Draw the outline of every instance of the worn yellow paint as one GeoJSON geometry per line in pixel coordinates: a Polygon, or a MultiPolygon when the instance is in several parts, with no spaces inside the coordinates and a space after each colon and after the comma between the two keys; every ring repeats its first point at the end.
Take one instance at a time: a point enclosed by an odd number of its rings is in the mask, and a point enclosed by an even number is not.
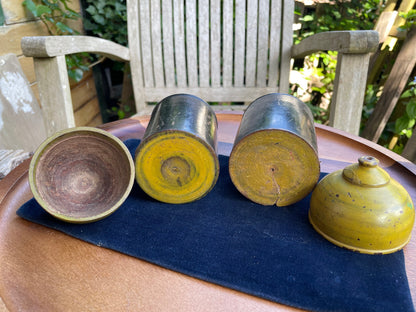
{"type": "Polygon", "coordinates": [[[147,194],[155,199],[163,202],[176,204],[194,201],[206,195],[213,187],[218,179],[219,171],[219,167],[218,158],[213,149],[205,142],[190,133],[178,131],[168,131],[157,133],[143,141],[137,149],[135,158],[136,168],[136,179],[140,186],[147,194]]]}
{"type": "Polygon", "coordinates": [[[415,217],[415,212],[412,201],[406,190],[385,171],[377,165],[378,161],[373,157],[361,157],[359,163],[348,166],[344,169],[331,173],[321,180],[312,194],[309,213],[309,220],[317,232],[336,245],[363,253],[373,254],[394,252],[404,247],[410,239],[415,217]]]}
{"type": "Polygon", "coordinates": [[[238,190],[245,196],[254,202],[264,205],[271,205],[284,206],[292,204],[300,200],[310,193],[318,181],[320,171],[319,160],[317,154],[311,146],[304,140],[298,136],[290,132],[274,129],[254,132],[241,140],[235,145],[231,154],[229,164],[229,170],[232,181],[238,190]]]}

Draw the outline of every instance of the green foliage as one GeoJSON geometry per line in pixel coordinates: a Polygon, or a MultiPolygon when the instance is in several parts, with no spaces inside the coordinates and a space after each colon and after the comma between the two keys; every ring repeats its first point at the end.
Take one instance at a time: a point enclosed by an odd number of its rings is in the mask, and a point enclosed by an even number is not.
{"type": "Polygon", "coordinates": [[[0,26],[4,25],[5,20],[4,15],[1,4],[1,0],[0,3],[0,26]]]}
{"type": "Polygon", "coordinates": [[[333,82],[335,78],[336,68],[336,63],[337,51],[329,51],[327,52],[316,53],[310,56],[310,60],[313,62],[316,58],[318,61],[319,67],[314,68],[314,75],[320,77],[320,81],[322,85],[318,87],[313,85],[312,90],[321,93],[319,94],[324,94],[333,90],[333,82]]]}
{"type": "Polygon", "coordinates": [[[295,39],[295,43],[304,38],[316,33],[327,31],[346,30],[354,30],[373,29],[375,23],[380,13],[380,0],[369,0],[364,2],[357,0],[352,0],[350,1],[336,1],[332,4],[319,5],[319,10],[306,15],[301,18],[302,26],[302,31],[295,39]]]}
{"type": "MultiPolygon", "coordinates": [[[[78,20],[82,16],[68,6],[69,0],[40,0],[36,2],[32,0],[24,0],[22,4],[35,17],[40,19],[45,25],[51,35],[77,35],[80,33],[66,24],[67,20],[78,20]]],[[[92,57],[86,53],[81,53],[79,54],[74,54],[66,56],[66,60],[69,77],[78,83],[82,79],[84,72],[89,70],[87,64],[91,61],[92,57]]]]}
{"type": "MultiPolygon", "coordinates": [[[[330,4],[318,4],[315,11],[310,12],[306,12],[304,16],[300,17],[302,28],[294,37],[295,44],[301,41],[301,40],[314,34],[326,31],[349,30],[356,30],[373,29],[382,8],[381,5],[384,1],[375,0],[371,0],[364,2],[357,0],[349,1],[334,1],[330,4]]],[[[318,65],[313,70],[312,75],[315,77],[314,82],[311,86],[311,103],[315,106],[320,103],[320,99],[333,91],[333,84],[335,77],[337,52],[329,51],[312,54],[308,60],[318,65]]],[[[328,112],[319,107],[319,113],[314,112],[315,122],[324,123],[328,120],[328,112]]],[[[370,89],[367,94],[368,98],[375,96],[376,92],[370,89]]],[[[368,108],[365,114],[368,114],[372,108],[368,108]]],[[[300,15],[300,11],[294,13],[300,15]]]]}
{"type": "Polygon", "coordinates": [[[413,9],[404,14],[403,12],[399,14],[401,17],[405,19],[405,23],[401,26],[398,28],[401,30],[408,30],[412,28],[416,25],[416,10],[414,9],[413,9]]]}
{"type": "Polygon", "coordinates": [[[404,135],[409,139],[412,133],[412,130],[416,123],[416,80],[414,80],[408,84],[409,87],[400,97],[402,105],[405,105],[405,112],[403,115],[396,119],[395,124],[394,133],[398,135],[404,135]]]}
{"type": "MultiPolygon", "coordinates": [[[[86,6],[84,20],[84,27],[87,32],[92,35],[118,43],[127,47],[127,15],[126,0],[85,0],[86,6]]],[[[106,111],[109,115],[118,119],[122,119],[128,117],[133,113],[130,106],[119,102],[117,106],[113,106],[106,111]]],[[[113,73],[124,71],[126,65],[122,62],[113,62],[111,69],[113,73]]]]}
{"type": "Polygon", "coordinates": [[[307,105],[311,110],[313,117],[316,122],[317,123],[321,124],[325,123],[328,119],[328,116],[326,110],[318,106],[312,105],[311,103],[307,102],[306,103],[307,105]]]}
{"type": "Polygon", "coordinates": [[[372,84],[367,85],[364,101],[365,105],[364,104],[362,114],[361,131],[364,126],[365,123],[368,119],[373,111],[376,104],[380,96],[380,86],[372,84]]]}
{"type": "Polygon", "coordinates": [[[113,116],[117,116],[118,119],[123,119],[131,115],[131,110],[130,106],[126,105],[123,105],[119,103],[119,104],[120,105],[111,107],[111,110],[108,110],[109,114],[113,116]]]}
{"type": "Polygon", "coordinates": [[[72,35],[80,33],[70,27],[65,23],[68,19],[72,20],[76,20],[82,17],[68,6],[69,0],[42,0],[35,2],[32,0],[24,0],[22,4],[31,12],[33,16],[41,19],[48,29],[49,33],[52,35],[72,35]]]}
{"type": "Polygon", "coordinates": [[[86,12],[86,17],[84,20],[84,27],[86,30],[99,37],[113,41],[126,46],[127,44],[127,17],[126,0],[86,0],[87,5],[86,12]]]}

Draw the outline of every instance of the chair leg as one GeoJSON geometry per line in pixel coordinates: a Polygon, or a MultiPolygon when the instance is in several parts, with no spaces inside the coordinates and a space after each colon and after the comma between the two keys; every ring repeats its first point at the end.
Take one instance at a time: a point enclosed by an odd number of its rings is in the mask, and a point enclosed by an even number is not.
{"type": "Polygon", "coordinates": [[[34,58],[35,71],[38,83],[41,105],[47,132],[49,137],[57,131],[69,128],[76,126],[75,125],[70,88],[66,65],[65,56],[56,56],[58,57],[46,58],[34,58]]]}
{"type": "Polygon", "coordinates": [[[367,75],[370,55],[369,53],[363,54],[352,54],[338,53],[336,76],[334,83],[334,90],[331,104],[329,125],[333,127],[343,130],[352,134],[359,135],[361,116],[366,88],[367,75]]]}

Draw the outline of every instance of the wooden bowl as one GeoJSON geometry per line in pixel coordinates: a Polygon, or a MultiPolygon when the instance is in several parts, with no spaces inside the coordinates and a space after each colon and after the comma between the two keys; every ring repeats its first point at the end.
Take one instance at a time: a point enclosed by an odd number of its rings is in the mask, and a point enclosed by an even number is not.
{"type": "Polygon", "coordinates": [[[29,171],[29,184],[35,199],[46,211],[55,217],[68,222],[77,223],[85,223],[99,220],[111,214],[125,201],[131,190],[134,180],[134,162],[126,146],[115,136],[103,130],[89,127],[79,127],[64,130],[57,133],[44,141],[37,149],[31,161],[29,171]]]}

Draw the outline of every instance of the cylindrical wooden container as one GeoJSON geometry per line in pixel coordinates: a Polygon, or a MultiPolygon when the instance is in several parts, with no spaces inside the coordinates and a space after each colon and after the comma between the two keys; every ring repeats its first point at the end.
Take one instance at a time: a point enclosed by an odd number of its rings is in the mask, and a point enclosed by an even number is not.
{"type": "Polygon", "coordinates": [[[168,97],[159,102],[154,109],[143,139],[136,151],[135,159],[136,171],[136,179],[143,191],[155,199],[167,203],[187,203],[202,198],[212,189],[218,179],[219,171],[219,164],[216,151],[217,147],[217,120],[214,112],[208,104],[196,96],[185,94],[177,94],[168,97]]]}
{"type": "Polygon", "coordinates": [[[290,95],[273,93],[261,97],[252,102],[244,114],[235,140],[229,163],[229,170],[232,181],[238,190],[245,196],[254,202],[264,205],[271,205],[284,206],[292,204],[300,200],[310,193],[318,181],[320,172],[320,165],[318,156],[315,130],[311,111],[302,101],[290,95]]]}

